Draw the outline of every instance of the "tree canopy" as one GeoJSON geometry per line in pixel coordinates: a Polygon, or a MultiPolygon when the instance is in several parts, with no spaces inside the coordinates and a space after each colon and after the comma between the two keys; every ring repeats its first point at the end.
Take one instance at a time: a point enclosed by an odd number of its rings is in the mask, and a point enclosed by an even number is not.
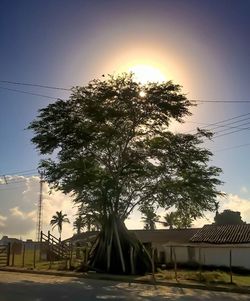
{"type": "Polygon", "coordinates": [[[192,218],[200,217],[204,210],[214,210],[216,197],[221,193],[216,186],[222,184],[218,177],[222,169],[208,164],[212,153],[201,145],[204,137],[210,137],[209,133],[200,130],[195,134],[173,133],[169,131],[169,126],[172,121],[183,122],[184,117],[190,115],[190,108],[192,104],[181,91],[181,87],[170,81],[162,83],[148,83],[144,85],[136,82],[131,74],[125,74],[116,77],[112,76],[105,77],[101,80],[94,80],[85,86],[72,88],[72,94],[68,100],[59,100],[40,110],[39,115],[28,127],[35,132],[32,141],[42,155],[51,155],[50,158],[42,160],[39,167],[43,172],[46,180],[54,188],[73,195],[76,203],[85,206],[97,220],[103,229],[110,223],[110,219],[115,220],[115,224],[123,223],[135,207],[154,206],[168,209],[173,206],[182,214],[186,214],[192,218]]]}
{"type": "Polygon", "coordinates": [[[238,224],[242,224],[246,223],[242,220],[241,215],[241,213],[237,211],[233,211],[228,209],[229,210],[224,210],[223,212],[219,213],[217,213],[214,219],[216,225],[222,225],[229,224],[233,225],[238,224]]]}

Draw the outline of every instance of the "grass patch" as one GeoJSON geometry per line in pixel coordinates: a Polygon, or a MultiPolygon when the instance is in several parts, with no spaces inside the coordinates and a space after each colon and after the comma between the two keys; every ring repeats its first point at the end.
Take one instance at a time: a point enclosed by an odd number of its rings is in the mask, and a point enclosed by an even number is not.
{"type": "MultiPolygon", "coordinates": [[[[226,285],[230,284],[230,274],[226,272],[217,270],[215,271],[203,271],[200,273],[199,271],[187,270],[178,270],[177,273],[177,279],[179,282],[186,281],[191,281],[203,283],[208,284],[219,284],[226,285]]],[[[174,281],[175,279],[175,274],[174,270],[158,270],[156,274],[155,273],[156,280],[162,280],[160,281],[169,280],[174,281]]],[[[233,284],[237,285],[238,286],[250,286],[250,276],[248,275],[239,275],[233,274],[233,284]]]]}

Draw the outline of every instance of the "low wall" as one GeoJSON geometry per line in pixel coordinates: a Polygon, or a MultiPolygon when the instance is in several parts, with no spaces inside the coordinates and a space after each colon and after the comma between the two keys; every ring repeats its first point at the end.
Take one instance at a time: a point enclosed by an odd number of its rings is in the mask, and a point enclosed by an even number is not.
{"type": "MultiPolygon", "coordinates": [[[[233,245],[219,245],[213,246],[195,245],[187,245],[179,246],[164,245],[164,264],[172,263],[176,260],[177,263],[188,264],[194,263],[204,265],[211,266],[211,265],[220,267],[218,266],[230,267],[230,260],[232,267],[238,267],[250,270],[250,245],[239,245],[241,246],[233,245]]],[[[161,258],[163,258],[163,254],[161,252],[161,258]]]]}

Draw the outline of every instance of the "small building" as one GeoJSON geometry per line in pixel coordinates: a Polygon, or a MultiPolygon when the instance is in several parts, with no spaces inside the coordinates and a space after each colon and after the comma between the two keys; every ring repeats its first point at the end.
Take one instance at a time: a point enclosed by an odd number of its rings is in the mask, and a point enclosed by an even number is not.
{"type": "Polygon", "coordinates": [[[250,262],[249,258],[250,254],[250,224],[244,224],[240,225],[206,225],[196,231],[187,243],[166,243],[164,246],[166,257],[166,263],[172,263],[173,260],[180,264],[187,265],[198,265],[220,267],[231,267],[229,266],[250,270],[250,262]]]}
{"type": "Polygon", "coordinates": [[[206,265],[222,266],[229,267],[231,262],[232,267],[238,267],[246,269],[250,269],[250,224],[242,224],[238,225],[206,225],[195,234],[190,240],[190,242],[195,250],[194,253],[194,257],[197,262],[200,257],[201,264],[206,265]]]}
{"type": "Polygon", "coordinates": [[[174,255],[172,250],[171,245],[184,245],[190,242],[189,241],[200,228],[189,228],[187,229],[168,229],[146,230],[131,230],[129,231],[134,232],[138,239],[144,244],[150,244],[150,246],[156,250],[156,256],[159,263],[164,263],[173,262],[173,257],[174,255]],[[170,247],[166,249],[165,245],[169,245],[170,247]]]}
{"type": "Polygon", "coordinates": [[[22,240],[15,238],[11,238],[5,235],[6,236],[3,236],[0,240],[0,245],[7,245],[8,243],[12,243],[11,244],[15,242],[16,243],[21,243],[22,241],[22,240]]]}

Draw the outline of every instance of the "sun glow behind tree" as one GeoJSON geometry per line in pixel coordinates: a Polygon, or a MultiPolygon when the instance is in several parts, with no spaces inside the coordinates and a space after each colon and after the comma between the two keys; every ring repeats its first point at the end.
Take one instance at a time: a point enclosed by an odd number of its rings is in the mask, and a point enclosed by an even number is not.
{"type": "Polygon", "coordinates": [[[160,69],[151,65],[142,64],[138,64],[128,68],[128,71],[134,74],[134,76],[135,80],[142,83],[142,84],[146,84],[148,82],[156,82],[160,83],[166,81],[167,79],[166,77],[160,69]]]}

